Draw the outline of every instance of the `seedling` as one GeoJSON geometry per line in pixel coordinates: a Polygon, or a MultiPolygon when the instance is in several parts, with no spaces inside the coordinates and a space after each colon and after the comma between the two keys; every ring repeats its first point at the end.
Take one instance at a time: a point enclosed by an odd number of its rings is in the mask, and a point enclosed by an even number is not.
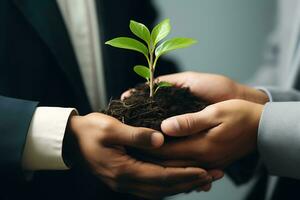
{"type": "Polygon", "coordinates": [[[134,66],[133,70],[140,76],[146,79],[150,89],[150,98],[156,93],[159,88],[166,87],[170,87],[172,84],[165,82],[158,82],[155,89],[154,74],[156,67],[158,59],[163,55],[167,53],[176,49],[189,47],[197,42],[196,40],[189,38],[174,38],[166,40],[162,42],[161,41],[170,33],[171,29],[170,20],[166,19],[161,22],[155,26],[151,32],[151,34],[149,30],[144,24],[131,20],[129,25],[131,32],[143,41],[143,43],[135,39],[127,37],[120,37],[110,40],[105,43],[114,47],[132,50],[142,53],[145,57],[149,66],[139,65],[134,66]]]}

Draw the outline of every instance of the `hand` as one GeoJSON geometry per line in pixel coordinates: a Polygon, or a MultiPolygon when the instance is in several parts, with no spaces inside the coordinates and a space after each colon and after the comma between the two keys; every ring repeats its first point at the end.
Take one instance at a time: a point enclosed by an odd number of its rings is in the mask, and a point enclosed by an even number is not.
{"type": "Polygon", "coordinates": [[[160,148],[151,152],[157,157],[171,160],[176,159],[189,160],[198,162],[198,166],[202,166],[206,168],[222,168],[236,160],[252,152],[256,149],[257,130],[261,114],[263,109],[263,105],[258,104],[242,100],[229,100],[208,106],[203,110],[196,113],[186,114],[170,118],[163,121],[161,127],[164,133],[170,136],[178,137],[187,136],[177,141],[176,140],[164,145],[160,148]]]}
{"type": "MultiPolygon", "coordinates": [[[[163,76],[156,78],[160,81],[164,81],[169,82],[174,84],[178,87],[189,87],[191,92],[196,96],[205,101],[209,103],[215,103],[227,100],[234,99],[241,99],[254,102],[255,103],[264,104],[269,101],[268,96],[263,92],[247,86],[238,83],[224,76],[219,75],[202,73],[192,72],[185,72],[163,76]]],[[[128,96],[128,92],[123,95],[128,96]]]]}
{"type": "MultiPolygon", "coordinates": [[[[183,192],[187,192],[211,183],[213,176],[220,176],[218,171],[211,171],[209,175],[204,169],[190,167],[188,168],[181,168],[163,167],[154,164],[138,161],[126,154],[125,146],[147,149],[159,148],[163,143],[163,135],[151,129],[143,128],[137,128],[125,125],[113,118],[103,114],[97,113],[93,113],[82,117],[80,116],[72,116],[68,122],[69,135],[74,136],[78,144],[81,156],[87,165],[95,175],[114,190],[120,192],[130,193],[145,198],[155,199],[183,192]]],[[[70,149],[69,151],[74,152],[70,149]]]]}

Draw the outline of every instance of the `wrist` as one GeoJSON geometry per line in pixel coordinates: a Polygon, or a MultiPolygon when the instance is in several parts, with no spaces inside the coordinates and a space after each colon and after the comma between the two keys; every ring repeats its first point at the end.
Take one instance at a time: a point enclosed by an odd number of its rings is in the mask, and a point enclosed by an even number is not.
{"type": "Polygon", "coordinates": [[[77,136],[76,135],[76,128],[78,118],[81,118],[77,114],[73,112],[69,117],[65,133],[63,141],[63,145],[62,152],[63,159],[66,165],[71,168],[72,167],[78,164],[80,159],[80,154],[77,136]]]}
{"type": "Polygon", "coordinates": [[[239,84],[238,87],[239,98],[249,101],[259,104],[263,105],[269,102],[269,98],[267,94],[264,92],[251,87],[245,85],[239,84]]]}

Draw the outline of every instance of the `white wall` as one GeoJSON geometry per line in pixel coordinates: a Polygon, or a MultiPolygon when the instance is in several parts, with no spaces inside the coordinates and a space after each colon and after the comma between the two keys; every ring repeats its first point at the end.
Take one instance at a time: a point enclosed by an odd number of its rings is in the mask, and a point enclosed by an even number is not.
{"type": "Polygon", "coordinates": [[[225,74],[237,80],[244,80],[254,73],[261,62],[261,56],[267,35],[273,27],[274,15],[276,4],[276,0],[154,0],[161,13],[160,19],[166,18],[170,18],[173,28],[171,36],[181,36],[192,37],[200,41],[197,45],[188,49],[179,50],[170,54],[179,61],[183,70],[192,70],[225,74]]]}
{"type": "MultiPolygon", "coordinates": [[[[224,74],[238,81],[245,81],[252,76],[262,61],[262,53],[264,46],[266,37],[273,27],[276,4],[276,0],[154,0],[161,13],[160,20],[166,18],[170,18],[173,28],[171,36],[183,36],[196,38],[200,42],[195,46],[188,49],[181,49],[169,55],[179,62],[182,70],[189,70],[218,73],[224,74]]],[[[205,193],[192,193],[188,195],[180,195],[175,197],[176,200],[194,200],[199,199],[216,200],[220,199],[229,200],[239,200],[243,198],[250,187],[249,184],[241,187],[236,187],[226,176],[224,179],[214,184],[211,192],[205,193]]]]}

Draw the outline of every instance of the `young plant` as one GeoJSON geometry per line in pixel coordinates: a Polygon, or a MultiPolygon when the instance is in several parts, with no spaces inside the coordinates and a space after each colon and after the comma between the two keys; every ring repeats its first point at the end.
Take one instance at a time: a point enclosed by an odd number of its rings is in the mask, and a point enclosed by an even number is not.
{"type": "Polygon", "coordinates": [[[159,82],[154,89],[154,75],[158,59],[163,55],[173,50],[181,48],[185,48],[194,44],[198,41],[190,38],[174,38],[160,42],[170,33],[171,29],[170,20],[166,19],[161,22],[155,26],[151,32],[151,34],[149,30],[144,24],[131,20],[129,25],[131,32],[143,41],[143,43],[135,39],[127,37],[120,37],[110,40],[105,43],[114,47],[132,50],[142,53],[145,57],[148,63],[148,67],[141,65],[136,65],[133,69],[138,75],[146,79],[150,89],[150,97],[154,97],[153,96],[159,88],[166,87],[170,87],[172,84],[164,82],[159,82]]]}

